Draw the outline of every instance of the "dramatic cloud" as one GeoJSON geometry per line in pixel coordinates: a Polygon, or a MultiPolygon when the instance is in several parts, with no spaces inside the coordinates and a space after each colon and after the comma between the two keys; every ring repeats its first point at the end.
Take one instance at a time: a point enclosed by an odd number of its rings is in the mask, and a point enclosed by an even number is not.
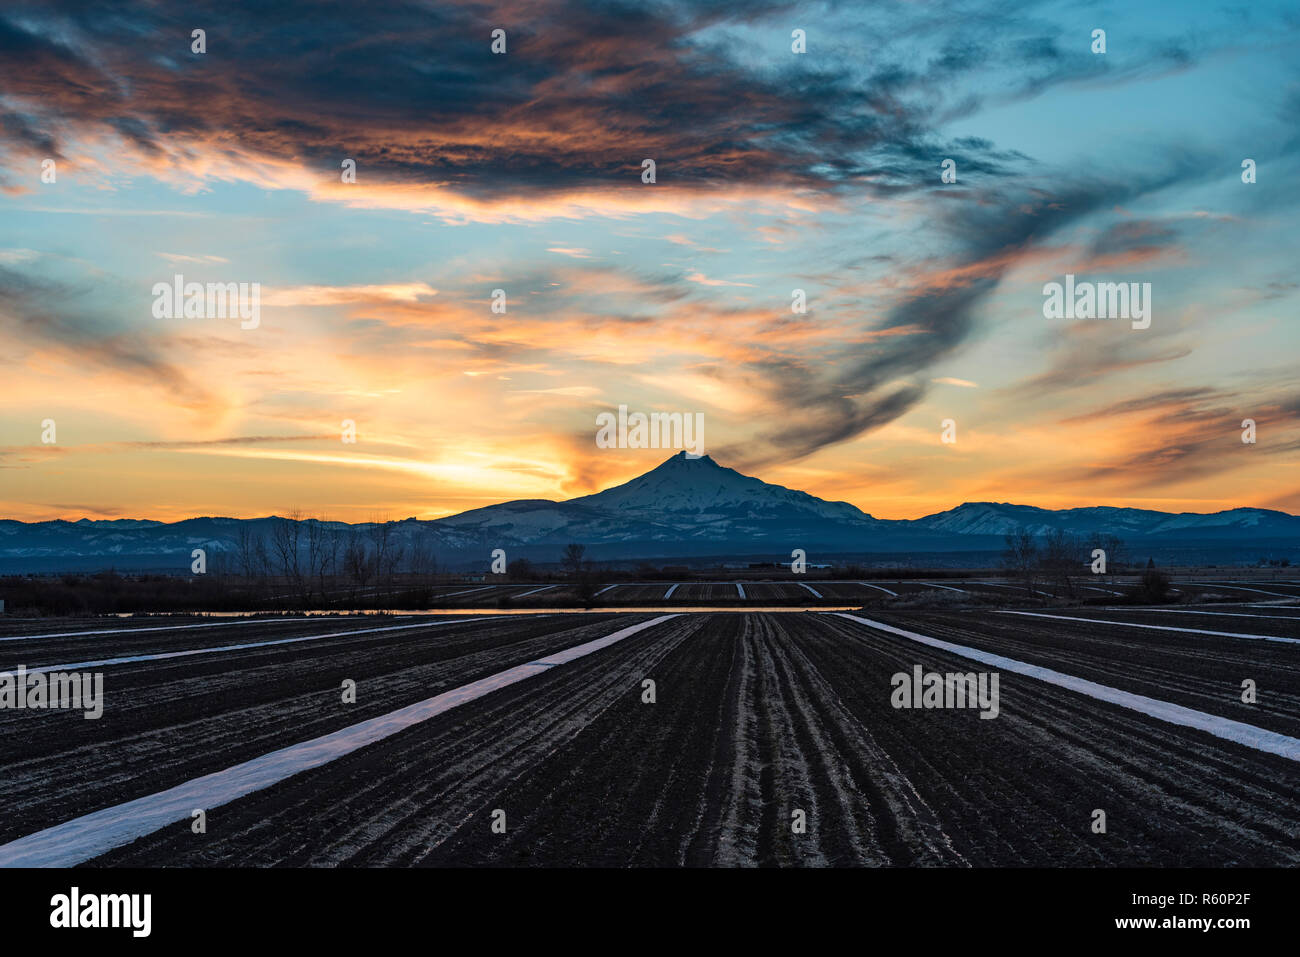
{"type": "Polygon", "coordinates": [[[55,2],[8,3],[0,17],[0,329],[8,345],[0,370],[16,399],[0,416],[8,474],[27,479],[8,504],[136,496],[144,509],[262,512],[303,495],[322,507],[432,515],[521,495],[581,494],[654,465],[659,453],[594,448],[594,414],[617,406],[705,412],[709,451],[726,464],[888,512],[921,513],[1010,486],[1043,498],[1174,486],[1217,502],[1246,474],[1263,501],[1294,495],[1273,472],[1295,458],[1289,371],[1274,368],[1295,352],[1294,216],[1300,100],[1286,55],[1297,24],[1273,2],[1244,18],[1217,10],[1107,11],[1108,53],[1090,51],[1090,26],[1057,4],[980,2],[836,4],[562,0],[243,5],[55,2]],[[1069,272],[1097,280],[1152,281],[1156,306],[1151,329],[1043,318],[1041,287],[1069,272]],[[151,316],[149,289],[183,271],[187,281],[260,282],[261,323],[151,316]],[[1249,415],[1261,423],[1261,454],[1238,454],[1229,426],[1249,415]],[[59,407],[61,446],[34,448],[34,425],[59,407]],[[958,418],[961,442],[939,446],[938,423],[958,418]],[[1259,162],[1258,183],[1239,179],[1243,156],[1259,162]],[[807,53],[791,52],[793,28],[807,29],[807,53]],[[356,422],[359,444],[341,444],[342,422],[356,422]],[[206,30],[206,53],[191,53],[193,29],[206,30]],[[496,28],[506,31],[507,53],[490,49],[496,28]],[[644,159],[656,161],[655,183],[641,182],[644,159]],[[45,159],[57,162],[57,182],[40,178],[45,159]]]}
{"type": "Polygon", "coordinates": [[[189,179],[237,179],[309,191],[322,198],[488,219],[663,209],[717,208],[728,192],[765,202],[799,202],[798,193],[851,187],[885,194],[915,188],[939,151],[960,155],[966,175],[1000,176],[1024,157],[975,136],[944,142],[933,127],[955,100],[973,106],[951,88],[957,78],[1020,76],[1014,93],[999,79],[982,84],[988,96],[1002,100],[1039,93],[1052,85],[1181,66],[1188,57],[1145,48],[1104,61],[1032,35],[1044,26],[1003,11],[947,22],[907,3],[884,4],[857,27],[882,61],[867,75],[852,60],[788,53],[789,23],[797,4],[764,4],[731,11],[712,3],[632,4],[546,0],[491,9],[478,4],[384,3],[366,8],[362,31],[352,6],[293,3],[247,9],[222,4],[168,5],[125,3],[90,17],[82,4],[17,4],[0,21],[0,95],[9,106],[0,123],[11,148],[98,168],[114,142],[154,174],[189,179]],[[923,70],[886,37],[921,30],[952,34],[923,70]],[[661,182],[676,191],[670,203],[636,188],[645,157],[657,159],[661,182]],[[357,162],[356,188],[340,189],[339,166],[346,157],[357,162]],[[190,32],[202,24],[208,52],[192,54],[190,32]],[[506,29],[507,53],[494,56],[489,34],[506,29]],[[763,49],[784,51],[781,57],[758,57],[763,49]]]}

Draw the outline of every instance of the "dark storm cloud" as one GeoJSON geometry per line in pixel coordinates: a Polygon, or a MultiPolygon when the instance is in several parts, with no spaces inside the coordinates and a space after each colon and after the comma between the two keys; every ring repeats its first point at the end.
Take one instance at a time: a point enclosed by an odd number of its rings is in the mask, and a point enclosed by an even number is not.
{"type": "MultiPolygon", "coordinates": [[[[837,58],[770,57],[713,29],[762,28],[787,45],[791,15],[808,11],[794,4],[556,2],[499,5],[440,3],[282,3],[271,5],[113,3],[17,4],[0,15],[0,91],[39,113],[6,121],[6,134],[17,144],[51,154],[81,132],[112,132],[148,155],[177,150],[238,151],[335,171],[342,156],[355,158],[371,182],[445,184],[472,196],[524,195],[621,183],[651,155],[683,186],[751,185],[831,189],[871,177],[870,189],[897,189],[918,184],[940,145],[932,131],[935,112],[956,93],[935,91],[974,70],[1033,71],[1038,88],[1092,69],[1082,51],[1060,52],[1049,38],[1016,38],[1022,11],[996,10],[962,28],[929,62],[914,67],[903,53],[880,55],[881,67],[865,77],[837,58]],[[496,26],[507,30],[509,54],[493,56],[488,39],[496,26]],[[207,54],[190,53],[190,33],[195,26],[207,30],[207,54]]],[[[1005,174],[1018,158],[971,138],[955,144],[969,173],[1005,174]]],[[[886,3],[887,30],[902,32],[913,22],[956,33],[930,10],[886,3]]]]}

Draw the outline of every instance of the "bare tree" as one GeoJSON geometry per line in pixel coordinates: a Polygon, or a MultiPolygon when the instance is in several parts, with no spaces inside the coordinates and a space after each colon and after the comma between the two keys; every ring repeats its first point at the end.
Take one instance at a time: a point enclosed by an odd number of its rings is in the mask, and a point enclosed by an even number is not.
{"type": "Polygon", "coordinates": [[[284,577],[286,584],[301,595],[303,590],[303,578],[299,551],[300,547],[302,512],[295,507],[286,518],[278,518],[272,528],[272,546],[279,565],[280,574],[284,577]]]}
{"type": "Polygon", "coordinates": [[[583,572],[586,565],[584,561],[585,546],[577,543],[571,543],[565,547],[561,562],[565,570],[571,577],[576,578],[583,572]]]}
{"type": "Polygon", "coordinates": [[[1081,559],[1082,546],[1076,537],[1059,528],[1054,528],[1049,530],[1045,537],[1040,559],[1040,564],[1047,578],[1053,585],[1054,592],[1059,594],[1062,588],[1067,596],[1073,597],[1075,592],[1073,579],[1081,559]]]}
{"type": "Polygon", "coordinates": [[[256,539],[254,552],[256,573],[263,582],[270,578],[272,571],[272,560],[265,535],[259,534],[256,539]]]}
{"type": "Polygon", "coordinates": [[[1034,575],[1037,563],[1038,551],[1033,535],[1025,527],[1019,527],[1015,531],[1007,533],[1004,540],[1003,564],[1009,574],[1022,580],[1029,595],[1033,594],[1034,575]]]}
{"type": "Polygon", "coordinates": [[[576,543],[566,546],[562,559],[562,563],[568,574],[570,579],[575,582],[577,595],[579,599],[585,606],[590,607],[594,600],[595,591],[592,573],[593,569],[591,561],[584,560],[585,552],[585,546],[576,543]]]}
{"type": "Polygon", "coordinates": [[[1123,539],[1112,533],[1108,533],[1102,536],[1102,546],[1107,555],[1107,570],[1113,584],[1116,575],[1123,572],[1126,558],[1126,546],[1123,539]]]}
{"type": "Polygon", "coordinates": [[[1088,538],[1086,546],[1090,554],[1099,548],[1105,553],[1105,572],[1112,584],[1115,580],[1115,576],[1122,570],[1124,558],[1125,544],[1123,540],[1112,533],[1093,532],[1088,538]]]}
{"type": "Polygon", "coordinates": [[[372,523],[369,530],[372,545],[374,550],[373,559],[376,578],[391,591],[394,573],[402,557],[402,549],[397,543],[393,531],[393,523],[388,521],[372,523]]]}
{"type": "Polygon", "coordinates": [[[411,550],[410,569],[415,577],[417,584],[424,585],[432,584],[437,572],[437,560],[430,534],[417,531],[411,550]]]}
{"type": "Polygon", "coordinates": [[[306,524],[306,532],[308,552],[308,574],[317,584],[322,604],[326,604],[328,589],[327,582],[334,571],[337,561],[339,542],[336,530],[328,526],[320,518],[312,518],[306,524]]]}
{"type": "Polygon", "coordinates": [[[350,531],[343,555],[344,572],[348,577],[352,586],[351,597],[355,598],[357,590],[364,589],[371,577],[374,566],[365,541],[358,530],[354,527],[350,531]]]}
{"type": "Polygon", "coordinates": [[[251,583],[256,569],[256,545],[253,530],[249,523],[241,522],[238,529],[237,550],[239,565],[244,578],[251,583]]]}

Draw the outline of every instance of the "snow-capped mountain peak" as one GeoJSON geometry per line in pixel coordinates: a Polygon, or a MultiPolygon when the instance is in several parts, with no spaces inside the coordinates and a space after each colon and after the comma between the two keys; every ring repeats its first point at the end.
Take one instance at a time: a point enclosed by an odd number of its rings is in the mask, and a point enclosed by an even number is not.
{"type": "MultiPolygon", "coordinates": [[[[394,536],[402,549],[433,548],[442,560],[480,561],[495,548],[531,548],[541,556],[568,543],[589,544],[606,556],[761,554],[785,558],[795,547],[834,552],[920,554],[983,550],[986,562],[994,559],[1005,534],[1023,527],[1038,537],[1056,528],[1084,538],[1100,532],[1120,536],[1130,549],[1177,548],[1199,560],[1218,560],[1218,556],[1292,555],[1300,542],[1300,517],[1268,509],[1238,508],[1211,514],[1171,513],[1126,507],[1092,506],[1058,510],[996,502],[972,502],[916,520],[878,520],[849,503],[828,501],[723,467],[708,456],[694,457],[682,452],[621,485],[566,501],[516,500],[479,508],[437,520],[394,522],[394,536]]],[[[75,567],[189,568],[191,549],[202,544],[215,554],[237,556],[246,540],[268,541],[284,518],[237,519],[202,517],[169,523],[141,520],[19,522],[0,519],[0,568],[18,572],[75,567]]],[[[335,531],[351,534],[347,525],[328,523],[335,531]]]]}
{"type": "Polygon", "coordinates": [[[695,457],[681,451],[653,469],[621,485],[590,495],[570,500],[570,504],[580,504],[622,514],[634,514],[645,517],[674,515],[699,519],[711,516],[735,515],[739,512],[752,516],[786,510],[790,510],[823,519],[856,522],[872,522],[872,517],[846,502],[828,502],[803,492],[768,483],[719,465],[708,455],[695,457]]]}

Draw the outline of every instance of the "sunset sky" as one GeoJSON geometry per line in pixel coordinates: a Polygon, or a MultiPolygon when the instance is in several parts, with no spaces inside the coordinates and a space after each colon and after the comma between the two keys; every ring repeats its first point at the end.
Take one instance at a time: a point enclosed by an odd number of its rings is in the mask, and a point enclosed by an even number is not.
{"type": "Polygon", "coordinates": [[[613,409],[705,413],[704,450],[721,464],[888,518],[911,518],[982,499],[1054,507],[1107,504],[1196,512],[1251,505],[1300,512],[1300,288],[1297,284],[1300,189],[1300,17],[1293,4],[1107,3],[535,3],[278,4],[274,12],[240,12],[228,4],[5,4],[0,29],[0,517],[20,519],[250,517],[292,510],[345,520],[441,516],[512,498],[571,498],[635,477],[674,451],[597,448],[596,415],[613,409]],[[1151,283],[1152,323],[1043,318],[1043,286],[1069,274],[1088,281],[1151,283]],[[261,283],[260,326],[243,330],[237,318],[154,318],[153,285],[186,281],[261,283]],[[807,292],[807,314],[791,313],[793,289],[807,292]],[[206,29],[206,54],[191,53],[193,29],[206,29]],[[490,52],[494,28],[506,30],[507,53],[490,52]],[[793,29],[807,31],[807,53],[791,52],[793,29]],[[956,161],[957,183],[940,181],[943,159],[956,161]],[[1244,418],[1257,422],[1257,443],[1241,442],[1244,418]],[[495,288],[506,290],[507,314],[490,310],[495,288]],[[644,158],[656,160],[656,183],[641,182],[644,158]],[[956,443],[939,441],[946,418],[956,420],[956,443]],[[1106,53],[1093,53],[1092,30],[1106,30],[1106,53]],[[1257,183],[1242,183],[1245,158],[1256,161],[1257,183]],[[356,421],[357,442],[342,442],[342,421],[356,421]],[[347,158],[356,160],[356,183],[340,181],[347,158]],[[55,420],[56,442],[42,443],[44,420],[55,420]]]}

